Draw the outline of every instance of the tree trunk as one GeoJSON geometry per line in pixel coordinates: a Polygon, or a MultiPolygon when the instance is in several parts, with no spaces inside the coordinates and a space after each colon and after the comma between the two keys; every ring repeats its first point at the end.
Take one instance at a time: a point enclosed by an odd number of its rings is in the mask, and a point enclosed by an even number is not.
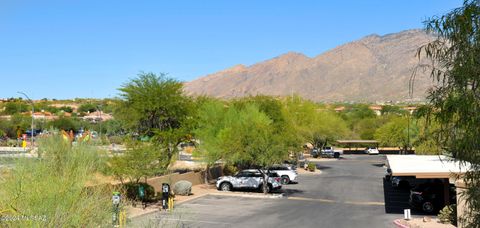
{"type": "Polygon", "coordinates": [[[209,169],[210,167],[207,163],[204,177],[204,180],[205,184],[209,184],[208,180],[209,174],[209,169]]]}
{"type": "Polygon", "coordinates": [[[264,194],[268,194],[269,193],[268,188],[268,177],[269,177],[268,175],[269,171],[265,172],[264,170],[260,169],[259,170],[263,175],[263,179],[262,190],[264,194]]]}

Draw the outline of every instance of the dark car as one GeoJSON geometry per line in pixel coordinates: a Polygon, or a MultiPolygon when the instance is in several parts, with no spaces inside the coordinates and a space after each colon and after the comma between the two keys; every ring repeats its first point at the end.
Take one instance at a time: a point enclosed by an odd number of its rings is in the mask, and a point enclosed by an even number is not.
{"type": "MultiPolygon", "coordinates": [[[[436,213],[445,206],[444,197],[444,193],[443,189],[444,187],[443,183],[439,180],[435,180],[434,182],[421,184],[414,188],[410,192],[410,197],[409,202],[412,207],[416,209],[422,210],[423,212],[430,213],[436,213]]],[[[456,204],[456,190],[454,185],[450,183],[449,188],[449,204],[456,204]]]]}
{"type": "MultiPolygon", "coordinates": [[[[42,130],[40,129],[34,129],[33,131],[33,135],[34,137],[40,135],[38,134],[42,133],[42,130]]],[[[27,129],[29,130],[26,130],[25,135],[26,133],[27,137],[31,137],[32,133],[31,134],[32,130],[31,129],[27,129]]]]}

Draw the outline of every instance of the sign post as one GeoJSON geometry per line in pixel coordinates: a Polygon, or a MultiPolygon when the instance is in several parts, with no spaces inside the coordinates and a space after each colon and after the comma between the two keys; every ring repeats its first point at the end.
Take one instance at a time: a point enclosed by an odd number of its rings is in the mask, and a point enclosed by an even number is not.
{"type": "Polygon", "coordinates": [[[170,189],[170,185],[166,183],[163,183],[162,186],[162,209],[166,210],[169,209],[169,205],[170,189]]]}
{"type": "Polygon", "coordinates": [[[120,192],[113,192],[112,201],[112,213],[113,211],[112,219],[112,223],[114,227],[118,227],[120,225],[120,221],[119,217],[120,207],[121,197],[120,192]]]}

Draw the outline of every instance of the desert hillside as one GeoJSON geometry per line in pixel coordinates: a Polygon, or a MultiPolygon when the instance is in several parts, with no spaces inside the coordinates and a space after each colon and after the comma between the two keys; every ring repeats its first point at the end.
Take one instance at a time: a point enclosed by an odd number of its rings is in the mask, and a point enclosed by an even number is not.
{"type": "MultiPolygon", "coordinates": [[[[370,35],[358,40],[337,47],[312,58],[306,56],[300,53],[290,52],[271,59],[250,66],[238,65],[185,83],[185,89],[189,94],[198,95],[208,95],[223,98],[232,98],[258,94],[286,96],[294,93],[311,100],[331,102],[336,101],[371,102],[398,101],[408,100],[409,80],[418,61],[415,55],[418,48],[435,38],[421,30],[408,30],[398,33],[383,35],[370,35]]],[[[420,72],[416,78],[413,96],[413,100],[420,101],[425,98],[425,91],[432,86],[431,80],[426,73],[420,72]]]]}

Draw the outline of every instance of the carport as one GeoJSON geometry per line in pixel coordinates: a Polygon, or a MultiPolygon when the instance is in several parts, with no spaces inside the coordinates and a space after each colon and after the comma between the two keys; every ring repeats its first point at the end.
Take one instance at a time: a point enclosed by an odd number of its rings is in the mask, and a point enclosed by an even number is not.
{"type": "Polygon", "coordinates": [[[442,155],[387,155],[387,167],[391,169],[392,176],[411,176],[420,179],[441,179],[443,183],[444,201],[447,206],[449,203],[449,182],[454,183],[457,177],[463,174],[468,169],[466,166],[452,160],[452,159],[442,155]]]}
{"type": "Polygon", "coordinates": [[[378,148],[378,144],[379,144],[377,140],[338,140],[336,141],[338,145],[344,145],[348,147],[350,152],[351,150],[352,152],[352,147],[354,147],[356,152],[358,150],[358,146],[361,145],[373,145],[378,148]]]}

